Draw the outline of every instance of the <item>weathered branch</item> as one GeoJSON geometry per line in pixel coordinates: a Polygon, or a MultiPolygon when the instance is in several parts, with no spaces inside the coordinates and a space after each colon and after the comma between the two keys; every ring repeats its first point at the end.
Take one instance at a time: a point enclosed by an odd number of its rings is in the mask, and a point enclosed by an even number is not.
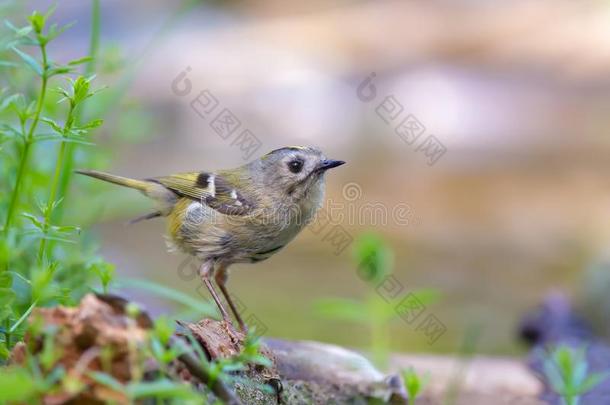
{"type": "MultiPolygon", "coordinates": [[[[196,354],[199,345],[211,362],[240,355],[245,336],[226,322],[207,319],[195,323],[181,323],[192,335],[194,341],[187,340],[181,332],[171,337],[168,344],[180,353],[167,370],[169,377],[191,383],[198,388],[208,388],[200,395],[212,395],[228,405],[265,405],[273,403],[297,404],[306,403],[361,403],[370,399],[393,404],[406,404],[406,394],[400,378],[382,374],[360,354],[335,346],[312,342],[296,342],[268,339],[262,339],[259,352],[270,361],[268,365],[252,364],[230,374],[236,379],[230,384],[223,378],[215,376],[196,354]],[[270,385],[274,390],[261,389],[270,385]]],[[[117,403],[130,403],[129,394],[90,377],[94,373],[104,372],[124,386],[143,376],[145,380],[153,378],[159,370],[159,364],[152,360],[134,367],[137,352],[147,344],[153,323],[145,311],[139,311],[137,315],[129,315],[126,310],[128,302],[121,297],[105,295],[87,295],[77,307],[38,308],[33,314],[44,326],[56,326],[57,333],[53,337],[54,350],[60,353],[56,363],[84,384],[81,391],[59,390],[45,394],[43,401],[97,403],[110,399],[117,403]],[[106,347],[113,355],[103,362],[99,355],[106,347]]],[[[35,354],[41,353],[48,341],[30,333],[24,338],[35,354]]],[[[22,343],[14,348],[11,358],[12,364],[24,364],[27,358],[26,345],[22,343]]]]}

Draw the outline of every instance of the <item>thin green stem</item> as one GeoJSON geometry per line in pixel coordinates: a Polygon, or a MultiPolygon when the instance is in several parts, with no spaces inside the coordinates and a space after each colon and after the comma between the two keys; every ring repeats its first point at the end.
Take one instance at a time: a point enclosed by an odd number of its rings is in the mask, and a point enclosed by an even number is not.
{"type": "Polygon", "coordinates": [[[70,101],[70,106],[65,124],[64,125],[62,132],[63,139],[61,143],[57,159],[49,197],[44,214],[43,229],[43,237],[41,240],[38,253],[38,261],[40,265],[44,258],[47,238],[46,237],[51,221],[51,216],[57,193],[61,174],[64,163],[64,158],[66,151],[66,144],[65,139],[71,127],[73,120],[74,104],[70,101]]]}
{"type": "Polygon", "coordinates": [[[5,322],[5,336],[6,346],[9,350],[10,349],[11,339],[10,324],[10,320],[8,317],[5,322]]]}
{"type": "Polygon", "coordinates": [[[39,300],[35,300],[20,318],[15,323],[12,327],[10,327],[9,333],[13,333],[17,331],[18,327],[26,320],[36,306],[38,301],[39,300]]]}
{"type": "Polygon", "coordinates": [[[39,98],[38,98],[34,117],[25,140],[24,149],[22,153],[14,189],[10,201],[4,228],[5,233],[7,233],[11,225],[15,212],[16,206],[19,200],[19,196],[23,180],[26,170],[34,134],[39,121],[47,90],[48,76],[48,64],[46,50],[46,44],[41,41],[40,46],[42,56],[43,70],[39,98]]]}
{"type": "MultiPolygon", "coordinates": [[[[85,70],[85,76],[91,76],[95,71],[96,61],[98,56],[100,37],[100,0],[92,0],[91,25],[91,29],[89,47],[89,55],[91,59],[87,64],[85,70]]],[[[75,144],[68,144],[66,148],[64,163],[61,175],[58,196],[61,199],[66,197],[74,169],[74,154],[77,147],[75,144]]],[[[61,205],[57,210],[52,217],[56,223],[61,222],[65,206],[61,205]]],[[[84,113],[84,106],[82,106],[76,111],[75,118],[75,122],[79,123],[84,113]]]]}
{"type": "Polygon", "coordinates": [[[26,138],[17,173],[16,181],[15,185],[10,201],[5,222],[4,230],[6,234],[7,233],[11,225],[13,217],[20,190],[20,186],[25,173],[25,169],[29,155],[30,148],[31,142],[26,138]]]}
{"type": "Polygon", "coordinates": [[[378,366],[385,368],[387,365],[387,360],[389,344],[389,337],[387,329],[387,325],[382,321],[377,320],[373,320],[370,326],[371,328],[371,339],[373,355],[378,366]]]}
{"type": "Polygon", "coordinates": [[[26,278],[22,275],[15,271],[8,271],[8,273],[13,275],[14,276],[18,278],[23,282],[28,285],[31,285],[31,281],[26,278]]]}
{"type": "MultiPolygon", "coordinates": [[[[49,198],[45,212],[43,226],[43,235],[46,236],[50,225],[51,218],[51,214],[57,191],[57,187],[59,182],[59,177],[61,172],[61,168],[63,164],[63,160],[65,153],[66,146],[66,142],[62,141],[61,144],[56,164],[54,176],[52,182],[51,190],[49,198]]],[[[42,263],[44,256],[46,244],[46,237],[43,237],[41,240],[38,253],[38,258],[39,264],[42,263]]]]}

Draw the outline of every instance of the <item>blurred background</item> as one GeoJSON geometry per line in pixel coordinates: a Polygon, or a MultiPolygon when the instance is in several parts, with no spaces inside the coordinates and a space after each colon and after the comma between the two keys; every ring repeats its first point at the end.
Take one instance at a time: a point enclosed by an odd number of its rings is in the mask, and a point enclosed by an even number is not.
{"type": "MultiPolygon", "coordinates": [[[[328,156],[349,162],[328,176],[328,199],[344,208],[332,211],[332,216],[352,238],[371,230],[385,239],[394,252],[394,275],[407,292],[424,288],[437,291],[441,299],[426,309],[445,325],[447,331],[432,345],[416,327],[399,319],[391,323],[391,349],[396,351],[455,352],[473,326],[481,329],[477,352],[511,355],[524,350],[515,340],[515,327],[521,315],[551,290],[566,289],[601,325],[607,324],[609,304],[591,306],[590,298],[606,295],[610,234],[610,79],[610,4],[606,1],[354,1],[350,0],[294,2],[270,1],[184,2],[104,0],[101,6],[101,53],[105,62],[96,81],[122,93],[119,105],[96,135],[96,142],[112,149],[112,157],[100,160],[99,168],[131,177],[150,177],[177,172],[238,166],[275,148],[292,145],[318,145],[328,156]],[[225,140],[209,124],[226,107],[242,125],[225,140]],[[411,145],[395,129],[410,113],[425,130],[411,145]],[[199,116],[191,104],[203,90],[214,96],[219,106],[209,115],[199,116]],[[367,204],[383,206],[388,214],[386,222],[376,214],[350,220],[349,209],[360,213],[367,204]],[[261,146],[246,152],[236,140],[243,129],[249,129],[261,146]],[[399,221],[391,214],[395,206],[409,207],[409,221],[399,221]],[[430,134],[440,143],[440,150],[423,148],[430,134]],[[358,87],[374,73],[366,94],[364,98],[358,87]],[[398,102],[390,112],[387,96],[398,102]]],[[[372,289],[358,277],[350,245],[341,252],[321,233],[305,231],[278,255],[260,264],[234,266],[229,287],[267,329],[266,336],[319,340],[358,348],[367,347],[369,330],[356,324],[324,319],[313,308],[318,300],[332,296],[358,299],[372,289]]],[[[118,276],[149,279],[199,297],[197,280],[178,276],[186,257],[166,252],[163,220],[151,220],[127,227],[126,221],[148,211],[149,201],[135,192],[98,184],[95,193],[80,196],[80,201],[98,207],[99,215],[91,219],[100,235],[103,256],[117,265],[118,276]]],[[[52,53],[62,59],[87,54],[90,2],[62,1],[53,19],[79,22],[53,45],[52,53]]],[[[173,310],[171,305],[140,291],[125,291],[158,314],[173,310]]],[[[33,8],[45,9],[51,2],[33,1],[33,8]]],[[[82,187],[91,180],[78,178],[82,187]]]]}

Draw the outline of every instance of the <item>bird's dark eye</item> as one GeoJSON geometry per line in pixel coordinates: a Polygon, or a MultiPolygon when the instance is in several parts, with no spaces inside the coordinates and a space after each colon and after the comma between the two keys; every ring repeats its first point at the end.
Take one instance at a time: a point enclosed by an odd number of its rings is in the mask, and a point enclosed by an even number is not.
{"type": "Polygon", "coordinates": [[[302,170],[303,166],[303,161],[299,159],[297,159],[289,162],[288,165],[289,170],[293,173],[298,173],[302,170]]]}

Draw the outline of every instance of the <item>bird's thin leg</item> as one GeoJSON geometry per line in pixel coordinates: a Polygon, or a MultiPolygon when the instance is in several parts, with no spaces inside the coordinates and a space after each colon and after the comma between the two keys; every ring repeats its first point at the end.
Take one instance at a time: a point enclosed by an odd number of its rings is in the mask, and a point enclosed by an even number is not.
{"type": "Polygon", "coordinates": [[[212,297],[219,309],[222,317],[224,321],[231,323],[230,317],[225,309],[214,288],[212,284],[210,279],[212,275],[213,269],[213,262],[209,261],[202,262],[199,272],[203,282],[206,287],[209,291],[212,297]]]}
{"type": "Polygon", "coordinates": [[[221,264],[216,271],[215,276],[216,282],[228,304],[238,323],[243,333],[247,332],[247,327],[228,292],[226,287],[226,283],[228,278],[227,265],[221,264]]]}

